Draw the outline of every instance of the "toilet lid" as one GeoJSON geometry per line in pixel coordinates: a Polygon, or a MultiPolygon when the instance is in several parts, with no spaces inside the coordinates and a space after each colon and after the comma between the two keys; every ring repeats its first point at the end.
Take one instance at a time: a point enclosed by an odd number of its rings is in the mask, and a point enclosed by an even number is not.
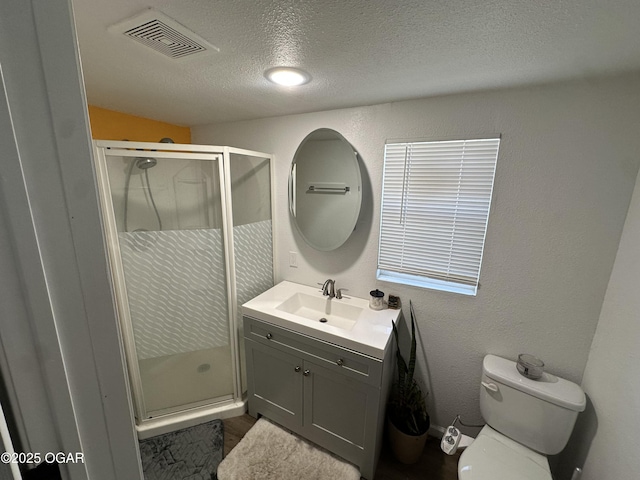
{"type": "Polygon", "coordinates": [[[545,457],[522,446],[486,426],[472,444],[464,451],[459,460],[458,467],[458,480],[552,480],[548,462],[545,457]]]}

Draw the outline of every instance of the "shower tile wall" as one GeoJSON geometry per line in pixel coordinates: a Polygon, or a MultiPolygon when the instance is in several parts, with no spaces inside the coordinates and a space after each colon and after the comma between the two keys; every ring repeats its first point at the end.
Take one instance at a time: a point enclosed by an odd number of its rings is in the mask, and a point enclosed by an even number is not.
{"type": "Polygon", "coordinates": [[[205,349],[229,344],[225,271],[221,233],[219,229],[120,232],[119,237],[138,357],[144,359],[205,349]]]}

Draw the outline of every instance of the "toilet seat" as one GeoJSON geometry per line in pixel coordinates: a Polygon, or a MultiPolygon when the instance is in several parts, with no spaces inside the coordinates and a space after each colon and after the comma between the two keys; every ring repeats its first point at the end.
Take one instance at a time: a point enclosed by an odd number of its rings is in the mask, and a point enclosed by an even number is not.
{"type": "Polygon", "coordinates": [[[458,480],[552,480],[549,464],[546,457],[525,447],[494,430],[487,425],[481,431],[475,440],[462,454],[458,463],[458,480]]]}

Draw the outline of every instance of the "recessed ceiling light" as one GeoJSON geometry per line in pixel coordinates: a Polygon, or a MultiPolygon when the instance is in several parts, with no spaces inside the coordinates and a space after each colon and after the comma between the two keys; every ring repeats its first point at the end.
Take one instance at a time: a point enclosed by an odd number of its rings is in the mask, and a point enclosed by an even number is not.
{"type": "Polygon", "coordinates": [[[278,67],[270,69],[265,72],[265,77],[270,81],[276,84],[284,86],[299,86],[308,83],[311,79],[310,75],[300,69],[288,67],[278,67]]]}

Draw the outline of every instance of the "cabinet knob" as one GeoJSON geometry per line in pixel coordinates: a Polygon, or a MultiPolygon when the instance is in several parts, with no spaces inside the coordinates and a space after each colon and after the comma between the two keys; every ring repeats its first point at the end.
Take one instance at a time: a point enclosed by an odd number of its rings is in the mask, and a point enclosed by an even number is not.
{"type": "Polygon", "coordinates": [[[266,336],[267,339],[269,340],[273,338],[273,335],[271,333],[267,333],[266,336]]]}
{"type": "Polygon", "coordinates": [[[337,365],[339,366],[343,366],[344,364],[344,360],[341,358],[339,358],[336,362],[337,365]]]}
{"type": "Polygon", "coordinates": [[[301,368],[300,366],[296,366],[294,369],[295,372],[300,372],[301,368]]]}
{"type": "Polygon", "coordinates": [[[308,376],[310,375],[310,371],[311,370],[308,369],[304,370],[303,374],[304,376],[308,376]]]}

